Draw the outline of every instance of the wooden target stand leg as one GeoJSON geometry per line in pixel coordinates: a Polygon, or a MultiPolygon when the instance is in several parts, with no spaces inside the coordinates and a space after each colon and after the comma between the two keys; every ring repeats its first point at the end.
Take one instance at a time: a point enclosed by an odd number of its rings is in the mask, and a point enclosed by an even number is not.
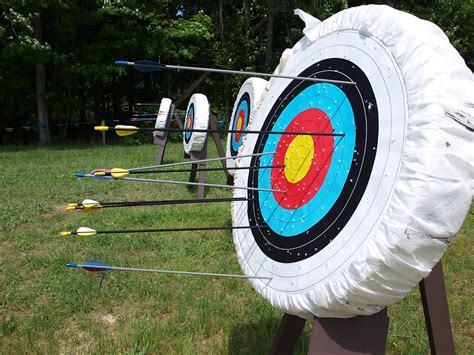
{"type": "MultiPolygon", "coordinates": [[[[219,134],[217,132],[213,132],[212,134],[218,154],[220,158],[225,158],[225,151],[222,144],[219,134]]],[[[232,178],[232,183],[229,184],[231,185],[233,184],[233,179],[231,175],[229,173],[227,169],[227,164],[226,160],[222,159],[221,162],[225,176],[226,176],[227,181],[228,185],[229,183],[230,178],[232,178]]],[[[210,114],[209,125],[211,130],[216,131],[217,129],[216,121],[215,117],[212,113],[210,114]]]]}
{"type": "MultiPolygon", "coordinates": [[[[203,199],[205,196],[205,186],[201,185],[204,184],[206,180],[206,171],[199,170],[199,178],[198,195],[198,199],[203,199]]],[[[189,156],[191,161],[201,160],[206,159],[207,153],[207,140],[203,148],[200,152],[191,152],[189,156]]],[[[190,176],[189,178],[189,182],[194,182],[196,178],[197,170],[206,168],[206,163],[192,163],[190,176]]]]}
{"type": "MultiPolygon", "coordinates": [[[[207,146],[208,142],[207,140],[203,148],[200,152],[191,152],[189,155],[190,160],[193,161],[206,159],[207,155],[207,146]]],[[[219,134],[216,132],[212,132],[213,139],[219,156],[221,158],[225,158],[225,154],[219,134]]],[[[196,178],[197,170],[206,168],[206,163],[200,163],[194,164],[193,162],[191,169],[190,177],[189,178],[189,182],[194,182],[196,178]]],[[[209,126],[211,130],[216,131],[217,127],[215,121],[215,117],[211,112],[209,119],[209,126]]],[[[200,185],[198,188],[198,198],[202,200],[205,196],[205,186],[200,185]]],[[[206,171],[199,171],[199,178],[198,182],[201,184],[205,183],[206,171]]],[[[229,175],[227,168],[226,161],[223,159],[221,161],[227,181],[229,181],[229,175]]],[[[187,157],[186,152],[183,156],[187,157]]]]}
{"type": "MultiPolygon", "coordinates": [[[[359,316],[347,319],[333,318],[314,318],[308,350],[308,354],[384,354],[388,335],[389,320],[386,308],[378,313],[371,316],[359,316]]],[[[430,346],[431,354],[455,354],[446,293],[441,260],[433,269],[429,276],[422,280],[419,285],[430,346]]],[[[284,314],[280,324],[271,349],[270,354],[293,354],[299,338],[304,327],[306,320],[296,316],[284,314]]]]}
{"type": "MultiPolygon", "coordinates": [[[[158,151],[157,156],[155,161],[157,165],[161,165],[164,157],[166,146],[169,134],[167,130],[162,136],[154,136],[154,140],[153,143],[158,145],[158,151]]],[[[180,129],[184,127],[181,119],[178,113],[175,109],[175,104],[171,104],[165,127],[166,129],[170,128],[172,121],[175,121],[180,129]]]]}

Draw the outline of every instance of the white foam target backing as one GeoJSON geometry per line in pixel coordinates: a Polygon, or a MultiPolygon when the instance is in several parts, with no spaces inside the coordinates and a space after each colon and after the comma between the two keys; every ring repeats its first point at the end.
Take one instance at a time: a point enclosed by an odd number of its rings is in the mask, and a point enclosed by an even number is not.
{"type": "MultiPolygon", "coordinates": [[[[239,131],[247,129],[248,125],[254,118],[266,91],[267,81],[261,78],[251,77],[246,80],[241,87],[235,101],[232,112],[229,126],[229,130],[239,131]]],[[[243,141],[245,134],[239,133],[228,133],[226,145],[226,157],[235,157],[238,155],[238,151],[243,141]]],[[[232,168],[236,166],[234,159],[227,159],[227,167],[232,168]]],[[[234,170],[229,170],[229,174],[233,176],[234,174],[234,170]]]]}
{"type": "MultiPolygon", "coordinates": [[[[162,98],[155,123],[155,128],[163,129],[166,128],[166,125],[168,117],[170,113],[170,109],[172,101],[168,98],[162,98]]],[[[162,136],[164,135],[164,131],[154,131],[153,134],[155,136],[162,136]]]]}
{"type": "MultiPolygon", "coordinates": [[[[209,124],[210,106],[207,98],[205,95],[197,93],[198,94],[193,94],[188,104],[186,114],[184,125],[184,129],[198,129],[207,130],[209,124]]],[[[207,138],[207,132],[198,132],[188,131],[183,133],[183,141],[184,149],[187,154],[191,152],[199,152],[204,148],[207,138]]]]}
{"type": "Polygon", "coordinates": [[[270,188],[285,192],[275,192],[234,190],[234,197],[248,197],[249,201],[232,203],[233,226],[253,225],[259,228],[234,230],[233,235],[239,262],[245,275],[269,276],[271,280],[249,280],[255,290],[275,307],[285,312],[310,319],[315,315],[321,317],[348,317],[373,314],[401,299],[429,274],[461,226],[471,204],[474,183],[472,119],[474,115],[472,73],[444,34],[436,25],[387,6],[372,5],[344,10],[322,22],[308,21],[304,36],[292,49],[286,50],[277,71],[285,75],[306,76],[351,81],[356,84],[313,83],[272,78],[267,92],[249,130],[294,130],[342,134],[334,137],[315,137],[287,135],[246,135],[239,153],[243,155],[262,152],[275,153],[257,158],[237,158],[237,164],[242,166],[286,164],[284,169],[237,170],[234,185],[270,188]]]}

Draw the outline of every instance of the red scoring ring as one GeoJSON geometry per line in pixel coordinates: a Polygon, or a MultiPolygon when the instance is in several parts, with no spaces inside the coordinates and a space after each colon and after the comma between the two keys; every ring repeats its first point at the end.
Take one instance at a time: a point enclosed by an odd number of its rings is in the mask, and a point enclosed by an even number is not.
{"type": "MultiPolygon", "coordinates": [[[[334,147],[334,137],[330,136],[311,136],[314,144],[314,151],[313,160],[309,169],[305,177],[296,183],[292,183],[288,181],[285,175],[284,168],[278,168],[272,169],[270,180],[272,189],[283,190],[288,192],[284,194],[280,193],[274,193],[275,200],[285,209],[295,209],[301,207],[312,199],[317,193],[321,187],[325,179],[331,163],[334,147]]],[[[322,110],[314,108],[310,108],[299,113],[291,122],[288,126],[285,131],[308,132],[333,133],[333,128],[329,118],[322,110]]],[[[279,141],[273,160],[273,165],[285,165],[285,157],[289,144],[298,136],[294,135],[283,134],[279,141]]]]}
{"type": "MultiPolygon", "coordinates": [[[[245,111],[242,109],[241,109],[238,114],[238,116],[237,121],[235,126],[236,130],[242,130],[244,129],[243,124],[245,120],[245,111]],[[240,129],[239,127],[240,125],[240,129]]],[[[234,136],[234,140],[237,144],[241,139],[242,137],[242,133],[235,133],[234,136]]]]}

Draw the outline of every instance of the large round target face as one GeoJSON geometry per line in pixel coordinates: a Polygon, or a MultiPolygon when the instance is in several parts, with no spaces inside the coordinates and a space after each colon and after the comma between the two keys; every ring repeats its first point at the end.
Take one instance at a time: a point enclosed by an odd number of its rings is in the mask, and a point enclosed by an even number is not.
{"type": "Polygon", "coordinates": [[[307,24],[304,38],[284,53],[276,71],[284,75],[321,78],[324,82],[272,79],[259,110],[248,126],[248,130],[262,131],[261,135],[246,135],[239,151],[238,165],[250,168],[235,171],[235,186],[258,188],[253,190],[234,190],[234,197],[245,197],[246,201],[234,202],[232,208],[233,225],[253,227],[233,230],[237,256],[244,274],[268,277],[249,280],[258,293],[279,310],[310,319],[314,317],[348,317],[373,314],[404,297],[438,262],[454,234],[459,230],[471,204],[473,175],[472,162],[465,148],[472,143],[472,131],[466,128],[466,117],[473,117],[470,94],[473,90],[472,73],[441,31],[434,25],[386,6],[373,5],[345,10],[322,22],[313,20],[310,15],[298,12],[307,24]],[[270,168],[252,169],[259,166],[274,166],[270,168]]]}
{"type": "Polygon", "coordinates": [[[360,68],[349,60],[333,58],[320,61],[303,71],[300,76],[316,75],[330,79],[355,81],[357,85],[338,85],[327,83],[314,83],[306,81],[295,81],[287,86],[268,114],[262,126],[263,130],[276,131],[335,133],[344,134],[344,136],[274,135],[260,135],[253,152],[275,153],[252,159],[251,165],[284,166],[270,171],[260,170],[250,170],[248,185],[285,191],[287,193],[249,191],[248,217],[258,225],[267,227],[252,230],[254,238],[263,252],[274,260],[282,262],[292,262],[307,258],[319,252],[338,236],[351,217],[366,189],[377,151],[377,140],[379,128],[377,104],[372,86],[360,68]]]}
{"type": "MultiPolygon", "coordinates": [[[[232,120],[233,124],[231,129],[235,131],[242,131],[246,130],[249,119],[249,115],[251,111],[250,97],[248,93],[244,93],[241,98],[237,106],[237,109],[232,120]]],[[[244,133],[238,132],[236,133],[231,133],[231,142],[230,148],[231,156],[237,156],[238,151],[243,141],[244,133]]]]}
{"type": "MultiPolygon", "coordinates": [[[[184,126],[184,128],[188,130],[192,130],[194,126],[194,105],[192,102],[191,104],[187,111],[184,126]]],[[[193,132],[191,131],[185,131],[184,134],[184,139],[186,143],[189,143],[193,132]]]]}
{"type": "Polygon", "coordinates": [[[256,280],[251,281],[255,288],[287,293],[304,292],[331,276],[351,258],[376,225],[387,204],[400,166],[406,123],[407,104],[403,86],[396,63],[380,42],[372,37],[351,30],[323,37],[299,54],[298,59],[288,61],[287,75],[313,77],[350,82],[355,84],[321,82],[274,80],[254,120],[247,129],[267,131],[299,132],[303,134],[246,135],[240,154],[270,153],[257,157],[241,159],[240,166],[281,166],[281,168],[240,170],[236,173],[235,184],[270,189],[277,191],[235,191],[233,195],[248,198],[248,202],[233,203],[233,224],[260,226],[247,230],[234,230],[234,238],[241,265],[247,274],[270,275],[273,279],[268,283],[256,280]],[[325,135],[304,135],[309,132],[325,135]]]}

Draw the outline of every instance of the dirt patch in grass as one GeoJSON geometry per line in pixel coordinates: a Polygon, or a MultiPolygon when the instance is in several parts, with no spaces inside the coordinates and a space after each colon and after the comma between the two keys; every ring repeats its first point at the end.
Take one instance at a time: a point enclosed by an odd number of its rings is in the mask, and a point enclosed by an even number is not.
{"type": "Polygon", "coordinates": [[[95,349],[96,343],[94,337],[90,334],[81,330],[77,325],[75,321],[71,319],[67,322],[66,326],[63,327],[55,333],[55,338],[59,340],[59,354],[81,354],[90,353],[95,349]]]}

